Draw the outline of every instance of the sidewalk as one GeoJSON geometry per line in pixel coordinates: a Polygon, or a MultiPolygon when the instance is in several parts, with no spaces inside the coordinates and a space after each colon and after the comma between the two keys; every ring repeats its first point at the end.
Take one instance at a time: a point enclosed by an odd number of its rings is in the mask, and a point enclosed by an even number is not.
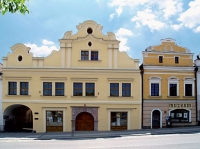
{"type": "Polygon", "coordinates": [[[131,130],[121,131],[85,131],[65,132],[58,132],[38,133],[31,133],[15,132],[17,133],[1,132],[0,135],[0,140],[11,139],[24,139],[43,140],[47,140],[56,139],[60,140],[60,139],[64,140],[64,139],[68,140],[70,139],[74,140],[81,139],[86,139],[105,138],[119,137],[126,136],[135,136],[150,135],[154,135],[171,134],[196,133],[200,132],[200,126],[192,126],[190,127],[180,127],[169,129],[171,128],[152,129],[131,130]]]}

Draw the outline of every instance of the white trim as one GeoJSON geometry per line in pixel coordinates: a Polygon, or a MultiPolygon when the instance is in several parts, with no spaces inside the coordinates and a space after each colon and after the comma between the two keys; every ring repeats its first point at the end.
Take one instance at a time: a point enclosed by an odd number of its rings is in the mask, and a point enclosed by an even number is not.
{"type": "Polygon", "coordinates": [[[71,48],[67,48],[67,67],[70,68],[71,66],[71,48]]]}
{"type": "Polygon", "coordinates": [[[168,96],[170,96],[170,84],[176,84],[177,88],[176,87],[177,93],[176,92],[177,95],[175,96],[179,96],[179,81],[180,79],[174,76],[170,76],[172,77],[167,78],[168,82],[168,96]]]}
{"type": "Polygon", "coordinates": [[[162,128],[162,111],[160,109],[156,108],[152,110],[151,113],[151,130],[152,128],[152,121],[153,111],[157,110],[160,111],[160,128],[162,128]]]}
{"type": "Polygon", "coordinates": [[[46,132],[46,111],[63,111],[63,132],[67,131],[66,130],[66,108],[50,108],[42,107],[43,111],[43,125],[44,123],[43,128],[43,132],[46,132]]]}
{"type": "Polygon", "coordinates": [[[128,120],[127,126],[127,130],[130,130],[130,109],[121,109],[115,108],[117,109],[108,109],[108,130],[110,130],[110,126],[111,120],[110,118],[111,112],[127,112],[127,122],[128,120]]]}
{"type": "Polygon", "coordinates": [[[188,78],[186,77],[182,80],[184,80],[184,96],[186,96],[185,93],[185,85],[188,84],[192,84],[192,96],[194,96],[194,80],[196,79],[192,78],[188,78]]]}
{"type": "Polygon", "coordinates": [[[161,96],[162,95],[161,90],[162,92],[161,87],[161,82],[162,78],[158,76],[150,76],[149,79],[149,94],[151,97],[151,84],[154,83],[158,83],[159,85],[159,96],[161,96]]]}

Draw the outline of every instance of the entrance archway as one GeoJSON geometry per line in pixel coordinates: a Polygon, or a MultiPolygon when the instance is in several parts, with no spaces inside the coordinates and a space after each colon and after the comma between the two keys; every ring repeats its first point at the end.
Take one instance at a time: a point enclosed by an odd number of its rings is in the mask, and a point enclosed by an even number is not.
{"type": "Polygon", "coordinates": [[[159,128],[162,126],[160,125],[161,119],[160,120],[161,116],[160,110],[156,109],[157,110],[153,110],[152,115],[152,128],[159,128]]]}
{"type": "Polygon", "coordinates": [[[86,112],[81,112],[83,113],[78,114],[76,118],[76,130],[79,131],[93,131],[94,129],[94,118],[90,113],[86,112]]]}
{"type": "Polygon", "coordinates": [[[6,108],[4,112],[4,120],[5,124],[4,126],[4,130],[10,132],[21,132],[29,130],[30,132],[33,128],[33,117],[31,109],[29,107],[22,105],[21,105],[15,104],[17,105],[12,105],[6,108]]]}

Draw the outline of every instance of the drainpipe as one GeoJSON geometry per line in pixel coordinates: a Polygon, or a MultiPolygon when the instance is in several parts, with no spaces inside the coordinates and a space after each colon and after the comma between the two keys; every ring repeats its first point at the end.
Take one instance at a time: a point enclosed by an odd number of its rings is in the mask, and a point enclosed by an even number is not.
{"type": "Polygon", "coordinates": [[[140,68],[141,80],[142,81],[141,84],[142,93],[140,94],[142,94],[141,99],[142,97],[142,106],[141,104],[142,108],[141,111],[142,109],[141,118],[141,127],[143,130],[143,76],[144,72],[143,65],[142,63],[139,68],[140,68]]]}
{"type": "Polygon", "coordinates": [[[196,125],[200,125],[198,119],[198,107],[197,103],[198,105],[197,98],[197,77],[198,67],[196,66],[194,70],[195,72],[195,93],[196,107],[196,121],[199,123],[196,125]]]}

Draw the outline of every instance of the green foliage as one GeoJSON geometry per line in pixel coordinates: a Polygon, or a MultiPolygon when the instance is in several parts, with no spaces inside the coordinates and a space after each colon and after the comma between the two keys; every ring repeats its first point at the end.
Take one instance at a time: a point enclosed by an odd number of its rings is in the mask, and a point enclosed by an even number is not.
{"type": "Polygon", "coordinates": [[[20,12],[21,14],[25,14],[26,12],[29,13],[29,11],[26,5],[25,4],[26,1],[29,1],[27,0],[0,0],[0,14],[1,12],[3,16],[6,12],[16,13],[14,12],[20,12]]]}

